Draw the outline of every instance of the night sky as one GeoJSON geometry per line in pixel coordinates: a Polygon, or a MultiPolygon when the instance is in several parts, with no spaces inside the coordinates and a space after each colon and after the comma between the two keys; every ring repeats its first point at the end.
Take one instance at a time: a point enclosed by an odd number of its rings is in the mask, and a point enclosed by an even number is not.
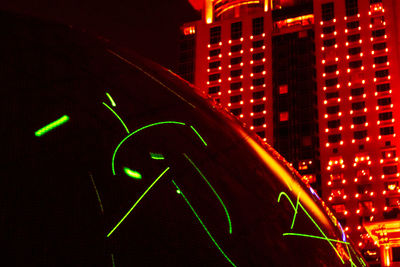
{"type": "Polygon", "coordinates": [[[62,23],[85,29],[90,33],[94,35],[100,35],[110,40],[115,43],[134,50],[138,52],[142,55],[155,61],[175,71],[178,58],[179,41],[179,27],[185,22],[196,20],[200,18],[200,13],[194,10],[187,0],[146,0],[142,1],[134,0],[129,1],[125,0],[111,0],[107,1],[83,0],[37,0],[33,1],[23,0],[6,0],[1,3],[0,9],[28,15],[62,23]]]}

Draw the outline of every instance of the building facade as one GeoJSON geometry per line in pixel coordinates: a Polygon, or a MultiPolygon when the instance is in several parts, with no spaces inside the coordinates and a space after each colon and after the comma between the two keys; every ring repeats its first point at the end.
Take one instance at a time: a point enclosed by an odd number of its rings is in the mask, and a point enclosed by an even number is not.
{"type": "Polygon", "coordinates": [[[394,221],[399,215],[400,191],[397,150],[400,144],[397,134],[400,97],[398,68],[399,56],[397,49],[400,39],[396,29],[400,24],[400,3],[395,0],[321,0],[307,1],[283,0],[277,1],[213,0],[191,0],[192,5],[202,12],[202,20],[188,23],[182,26],[182,47],[191,52],[180,60],[179,71],[182,76],[189,79],[203,92],[234,114],[248,127],[273,146],[321,193],[322,197],[334,211],[347,233],[372,264],[380,260],[384,266],[396,264],[400,243],[394,239],[388,238],[388,231],[376,231],[374,224],[382,226],[387,220],[394,221]]]}
{"type": "Polygon", "coordinates": [[[313,18],[311,1],[300,1],[296,7],[294,3],[266,1],[192,1],[193,6],[199,8],[203,15],[202,20],[186,23],[181,29],[180,57],[178,71],[180,75],[197,86],[202,93],[208,95],[214,100],[240,119],[242,123],[252,130],[265,141],[271,143],[318,191],[320,187],[320,170],[318,146],[317,106],[316,91],[313,18]],[[288,55],[287,51],[297,51],[292,53],[288,55]]]}
{"type": "MultiPolygon", "coordinates": [[[[336,212],[346,231],[357,243],[359,247],[372,257],[378,253],[372,249],[376,245],[383,246],[391,242],[384,237],[374,238],[362,227],[367,223],[397,218],[400,196],[398,158],[399,139],[396,133],[399,128],[399,106],[397,36],[396,1],[360,0],[314,1],[316,47],[319,118],[319,126],[321,150],[322,196],[336,212]]],[[[390,261],[384,261],[385,266],[390,261]]]]}

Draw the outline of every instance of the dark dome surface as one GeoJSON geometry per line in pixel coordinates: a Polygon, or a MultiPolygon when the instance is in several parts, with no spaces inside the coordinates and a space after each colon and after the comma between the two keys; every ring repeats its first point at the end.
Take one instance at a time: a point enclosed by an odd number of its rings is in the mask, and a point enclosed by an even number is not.
{"type": "Polygon", "coordinates": [[[195,93],[191,86],[172,73],[131,53],[117,49],[69,28],[32,19],[0,14],[0,56],[2,157],[1,164],[0,194],[2,238],[9,266],[352,266],[364,266],[364,262],[346,238],[339,224],[313,191],[302,183],[293,169],[272,149],[241,127],[235,119],[195,93]]]}

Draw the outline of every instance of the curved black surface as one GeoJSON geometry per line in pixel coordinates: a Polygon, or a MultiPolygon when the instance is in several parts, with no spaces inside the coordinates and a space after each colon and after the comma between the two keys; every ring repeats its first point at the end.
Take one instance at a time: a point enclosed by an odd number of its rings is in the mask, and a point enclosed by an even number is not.
{"type": "Polygon", "coordinates": [[[15,266],[339,266],[362,265],[362,259],[357,256],[332,216],[328,216],[324,207],[280,157],[277,153],[267,147],[268,153],[261,149],[260,140],[243,130],[235,119],[193,92],[193,88],[178,77],[166,70],[131,53],[123,52],[66,27],[0,13],[0,63],[2,156],[0,172],[1,235],[7,256],[2,260],[15,266]],[[39,137],[34,132],[64,115],[70,118],[67,122],[39,137]],[[130,178],[124,171],[126,167],[141,174],[141,179],[130,178]],[[131,208],[130,215],[111,233],[111,231],[131,208]],[[117,114],[126,125],[127,130],[111,109],[117,114]],[[106,93],[116,102],[115,108],[106,93]],[[115,176],[112,166],[114,152],[115,176]]]}

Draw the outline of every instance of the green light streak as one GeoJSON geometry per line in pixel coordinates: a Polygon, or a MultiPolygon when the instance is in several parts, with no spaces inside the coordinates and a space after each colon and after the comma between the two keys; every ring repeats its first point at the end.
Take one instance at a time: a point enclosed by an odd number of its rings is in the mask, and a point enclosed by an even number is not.
{"type": "Polygon", "coordinates": [[[298,205],[300,201],[299,202],[300,198],[300,191],[297,197],[297,201],[296,204],[295,213],[293,217],[291,228],[292,229],[293,229],[295,221],[295,219],[297,216],[298,209],[298,205]]]}
{"type": "Polygon", "coordinates": [[[123,121],[117,113],[110,107],[105,103],[103,101],[103,105],[104,105],[117,117],[129,135],[129,130],[123,121]]]}
{"type": "Polygon", "coordinates": [[[328,240],[332,242],[342,243],[346,244],[350,244],[349,243],[344,241],[338,240],[327,238],[326,238],[319,236],[305,234],[295,233],[283,233],[283,236],[299,236],[313,238],[315,239],[328,240]]]}
{"type": "MultiPolygon", "coordinates": [[[[334,250],[341,261],[344,265],[344,261],[340,255],[336,248],[329,239],[323,231],[319,226],[314,220],[312,217],[306,210],[302,205],[300,202],[300,200],[298,197],[297,201],[299,202],[295,204],[299,206],[301,206],[300,207],[308,217],[314,224],[320,232],[324,237],[324,238],[330,245],[334,250]]],[[[285,196],[290,203],[293,209],[296,210],[295,206],[288,195],[284,192],[281,192],[278,197],[278,204],[280,201],[282,196],[285,196]]],[[[297,212],[295,212],[294,216],[297,216],[297,212]]]]}
{"type": "Polygon", "coordinates": [[[69,120],[69,117],[66,115],[64,115],[58,119],[57,120],[50,123],[40,129],[35,132],[35,136],[39,137],[54,129],[55,128],[60,126],[65,123],[69,120]]]}
{"type": "Polygon", "coordinates": [[[171,167],[167,167],[153,182],[145,191],[133,205],[130,209],[124,216],[117,224],[108,234],[107,237],[109,237],[119,226],[126,218],[132,211],[142,199],[148,192],[158,181],[170,168],[171,167]]]}
{"type": "Polygon", "coordinates": [[[129,169],[128,167],[124,167],[124,170],[125,174],[134,179],[142,179],[142,175],[138,172],[134,170],[129,169]]]}
{"type": "Polygon", "coordinates": [[[196,134],[203,143],[206,147],[207,145],[207,144],[200,134],[198,132],[193,126],[190,126],[191,128],[196,134]]]}
{"type": "Polygon", "coordinates": [[[113,267],[115,267],[115,265],[114,256],[112,252],[111,254],[111,258],[113,267]]]}
{"type": "Polygon", "coordinates": [[[202,221],[199,216],[181,190],[175,182],[173,179],[172,182],[175,186],[179,195],[181,195],[196,217],[208,235],[220,252],[227,260],[231,265],[236,267],[236,266],[232,261],[224,252],[215,240],[205,225],[202,221]]]}
{"type": "Polygon", "coordinates": [[[104,214],[104,211],[100,196],[94,181],[93,177],[91,173],[89,173],[90,179],[91,177],[92,184],[95,190],[99,204],[100,208],[102,214],[104,214]]]}
{"type": "Polygon", "coordinates": [[[184,153],[183,154],[185,157],[192,165],[197,171],[207,184],[211,189],[215,195],[218,199],[224,210],[225,211],[228,222],[229,230],[229,234],[232,234],[232,226],[230,218],[229,213],[225,205],[222,200],[218,194],[209,182],[204,175],[192,160],[184,153]]]}
{"type": "Polygon", "coordinates": [[[363,266],[367,266],[363,259],[359,257],[357,252],[353,249],[353,247],[348,245],[347,247],[349,248],[349,246],[352,251],[356,256],[358,260],[363,266]]]}
{"type": "Polygon", "coordinates": [[[351,262],[351,266],[353,266],[357,267],[357,265],[353,262],[349,248],[349,244],[347,244],[346,247],[348,253],[350,264],[351,262]]]}
{"type": "Polygon", "coordinates": [[[150,155],[152,159],[157,160],[163,160],[165,159],[163,155],[159,153],[154,153],[150,152],[150,155]]]}
{"type": "Polygon", "coordinates": [[[187,103],[189,105],[194,108],[197,108],[193,104],[188,101],[183,97],[179,94],[167,86],[159,80],[149,73],[137,65],[128,60],[117,53],[109,49],[107,49],[107,51],[126,63],[130,65],[139,70],[145,74],[159,84],[175,95],[183,101],[187,103]]]}
{"type": "Polygon", "coordinates": [[[112,106],[115,107],[116,107],[116,104],[110,94],[106,92],[106,94],[110,101],[112,106]]]}
{"type": "Polygon", "coordinates": [[[116,175],[115,168],[115,158],[118,151],[122,144],[129,138],[135,134],[147,128],[159,125],[168,124],[172,124],[185,125],[185,123],[174,121],[162,121],[164,122],[159,122],[147,125],[138,129],[131,133],[122,140],[118,145],[114,151],[112,158],[112,169],[113,175],[116,175]]]}

